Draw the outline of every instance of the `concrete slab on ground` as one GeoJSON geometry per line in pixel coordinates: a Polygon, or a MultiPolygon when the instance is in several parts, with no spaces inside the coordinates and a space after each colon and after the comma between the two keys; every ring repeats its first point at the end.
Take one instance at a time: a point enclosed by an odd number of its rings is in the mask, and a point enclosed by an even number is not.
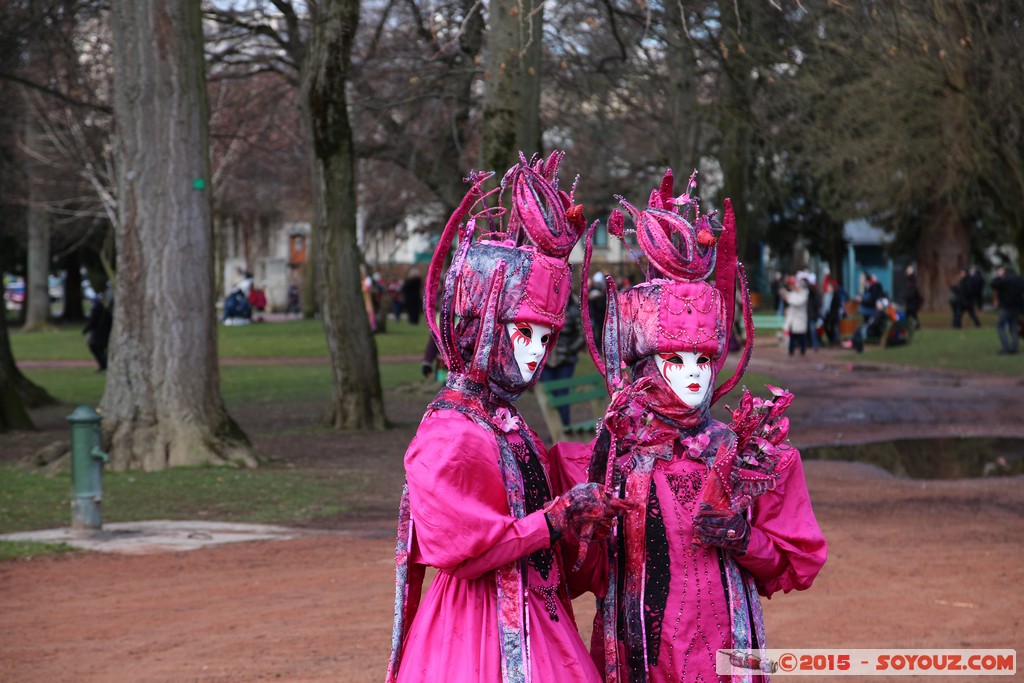
{"type": "Polygon", "coordinates": [[[207,521],[188,521],[155,520],[104,524],[101,530],[89,531],[64,528],[23,532],[0,535],[0,541],[22,541],[48,543],[64,543],[73,547],[92,551],[135,555],[190,550],[236,542],[251,541],[286,540],[329,533],[319,530],[301,529],[278,526],[207,521]]]}

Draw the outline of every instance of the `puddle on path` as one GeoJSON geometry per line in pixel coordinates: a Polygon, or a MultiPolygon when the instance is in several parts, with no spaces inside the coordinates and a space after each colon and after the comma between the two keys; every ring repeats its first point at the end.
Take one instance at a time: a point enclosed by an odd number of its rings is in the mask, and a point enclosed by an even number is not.
{"type": "Polygon", "coordinates": [[[905,439],[853,445],[812,447],[801,449],[801,457],[805,460],[836,460],[862,462],[877,465],[898,476],[919,479],[951,479],[1024,474],[1024,438],[972,438],[905,439]]]}

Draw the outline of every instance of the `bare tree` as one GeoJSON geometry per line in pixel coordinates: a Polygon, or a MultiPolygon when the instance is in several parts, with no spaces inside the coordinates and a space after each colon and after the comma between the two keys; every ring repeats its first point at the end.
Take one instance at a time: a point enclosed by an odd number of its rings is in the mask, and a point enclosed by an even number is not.
{"type": "Polygon", "coordinates": [[[104,438],[114,468],[158,469],[211,462],[257,464],[249,442],[223,406],[218,372],[213,288],[207,114],[200,5],[198,0],[116,0],[111,7],[115,72],[114,104],[119,188],[118,273],[108,381],[102,403],[104,438]]]}
{"type": "Polygon", "coordinates": [[[527,154],[542,153],[539,117],[540,93],[540,56],[542,44],[543,2],[531,0],[491,0],[489,7],[490,25],[487,34],[485,89],[483,108],[482,159],[484,168],[501,170],[514,163],[520,150],[527,154]]]}
{"type": "MultiPolygon", "coordinates": [[[[49,278],[50,270],[50,236],[51,230],[50,217],[45,210],[41,186],[42,172],[32,156],[38,149],[40,136],[37,122],[27,118],[24,124],[24,141],[28,152],[25,156],[25,170],[28,188],[26,232],[27,232],[26,313],[23,329],[28,333],[49,329],[50,311],[49,278]]],[[[26,106],[26,114],[30,111],[26,106]]]]}
{"type": "Polygon", "coordinates": [[[110,213],[99,206],[109,194],[109,184],[100,186],[96,169],[110,131],[110,122],[105,103],[109,62],[102,47],[110,42],[103,30],[102,9],[98,0],[17,0],[2,7],[4,24],[15,35],[13,57],[0,66],[0,78],[18,86],[18,97],[10,100],[23,120],[19,150],[24,168],[24,189],[14,200],[25,205],[27,259],[26,270],[30,293],[24,329],[30,331],[46,326],[50,313],[48,278],[53,262],[74,270],[64,282],[64,320],[82,319],[81,294],[77,273],[83,264],[91,265],[97,259],[87,252],[98,248],[110,213]]]}
{"type": "Polygon", "coordinates": [[[897,247],[917,257],[918,281],[928,310],[943,310],[952,276],[978,253],[980,239],[991,240],[992,232],[978,229],[984,224],[1001,224],[1003,237],[1020,241],[1024,216],[1019,199],[1024,193],[1024,146],[1019,122],[1024,116],[1024,65],[1020,48],[1021,8],[1011,3],[933,0],[880,4],[866,1],[831,5],[801,19],[807,29],[799,66],[774,89],[776,101],[796,113],[774,121],[789,128],[794,150],[808,162],[819,182],[821,199],[837,216],[870,217],[896,233],[897,247]]]}
{"type": "Polygon", "coordinates": [[[367,15],[354,60],[351,85],[354,93],[350,106],[354,129],[360,131],[355,143],[359,160],[369,162],[370,170],[360,173],[360,207],[375,216],[386,217],[378,223],[384,229],[397,224],[409,208],[438,203],[442,214],[450,214],[466,192],[462,180],[468,170],[481,165],[479,97],[478,93],[483,70],[480,64],[485,34],[483,4],[478,0],[453,0],[439,4],[396,0],[385,4],[377,13],[367,15]]]}
{"type": "Polygon", "coordinates": [[[326,422],[339,429],[384,429],[386,424],[375,346],[361,295],[360,256],[356,236],[356,198],[355,155],[346,94],[352,50],[359,21],[359,0],[325,0],[314,23],[303,89],[310,120],[314,163],[314,185],[316,201],[315,244],[314,252],[322,285],[322,311],[334,376],[332,404],[326,415],[326,422]]]}

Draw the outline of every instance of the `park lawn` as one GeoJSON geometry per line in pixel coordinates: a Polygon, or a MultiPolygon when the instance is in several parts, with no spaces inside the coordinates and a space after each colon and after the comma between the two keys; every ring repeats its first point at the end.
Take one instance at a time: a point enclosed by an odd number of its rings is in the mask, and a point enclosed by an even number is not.
{"type": "MultiPolygon", "coordinates": [[[[296,319],[278,323],[266,323],[232,327],[218,326],[218,354],[221,359],[294,358],[327,357],[328,353],[326,339],[321,321],[296,319]]],[[[25,333],[15,328],[9,330],[12,350],[15,360],[23,361],[92,360],[79,326],[64,325],[45,332],[25,333]]],[[[380,357],[413,355],[422,357],[429,334],[426,324],[411,325],[403,321],[388,321],[387,332],[374,336],[380,357]]]]}
{"type": "MultiPolygon", "coordinates": [[[[328,402],[331,397],[331,369],[326,359],[320,364],[278,364],[234,365],[221,367],[220,372],[222,394],[227,408],[250,404],[270,404],[281,401],[297,401],[328,402]]],[[[23,374],[33,382],[41,386],[61,402],[71,405],[98,405],[104,390],[105,375],[90,368],[34,368],[24,370],[23,374]]],[[[387,389],[412,383],[420,379],[420,361],[381,363],[380,369],[382,388],[387,389]]]]}
{"type": "Polygon", "coordinates": [[[923,327],[915,332],[912,341],[908,344],[883,348],[877,345],[867,344],[863,353],[850,352],[850,360],[860,362],[925,367],[940,369],[1019,376],[1024,376],[1024,353],[1013,356],[999,354],[1000,345],[995,328],[996,315],[990,311],[980,315],[982,327],[978,328],[967,322],[962,329],[951,329],[947,314],[932,314],[922,317],[923,327]]]}
{"type": "MultiPolygon", "coordinates": [[[[357,511],[357,505],[348,503],[369,485],[370,472],[335,469],[302,470],[269,463],[256,469],[220,467],[176,468],[152,473],[103,471],[103,521],[107,523],[163,519],[177,520],[208,519],[217,521],[295,525],[309,523],[317,519],[357,511]]],[[[48,475],[13,464],[0,465],[0,533],[66,527],[70,518],[71,482],[67,472],[48,475]]]]}

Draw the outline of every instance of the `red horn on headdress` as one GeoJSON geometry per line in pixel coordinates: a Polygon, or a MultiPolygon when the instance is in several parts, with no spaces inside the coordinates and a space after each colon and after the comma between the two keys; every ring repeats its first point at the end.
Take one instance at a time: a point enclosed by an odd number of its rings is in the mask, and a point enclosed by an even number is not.
{"type": "MultiPolygon", "coordinates": [[[[602,375],[606,377],[605,366],[599,350],[596,345],[593,332],[592,321],[585,296],[582,296],[581,316],[584,329],[584,337],[591,357],[597,369],[602,375]]],[[[581,282],[585,294],[587,286],[590,280],[590,269],[593,247],[593,240],[599,221],[595,220],[588,230],[584,250],[584,260],[582,266],[581,282]]]]}
{"type": "Polygon", "coordinates": [[[424,306],[428,327],[438,348],[439,354],[448,368],[452,368],[454,363],[461,368],[461,359],[452,339],[450,307],[449,295],[441,305],[446,306],[449,315],[445,316],[443,310],[440,328],[437,319],[437,295],[445,262],[455,236],[474,203],[483,196],[482,186],[494,173],[475,173],[469,177],[472,185],[446,224],[429,267],[424,285],[424,306]]]}
{"type": "MultiPolygon", "coordinates": [[[[735,217],[730,198],[725,198],[724,203],[724,209],[723,230],[718,240],[718,253],[715,286],[720,293],[725,306],[726,322],[726,333],[731,334],[735,313],[735,303],[737,252],[737,247],[735,217]]],[[[718,361],[718,371],[725,362],[725,353],[718,361]]]]}
{"type": "MultiPolygon", "coordinates": [[[[726,198],[724,204],[723,232],[718,243],[718,267],[715,284],[721,295],[725,306],[726,322],[726,334],[731,335],[734,323],[737,276],[739,277],[745,334],[745,345],[739,362],[732,376],[715,390],[712,399],[713,404],[737,385],[745,372],[752,352],[755,334],[752,319],[751,305],[745,270],[736,257],[737,249],[735,216],[730,199],[726,198]]],[[[720,371],[725,362],[725,353],[717,362],[717,370],[720,371]]]]}
{"type": "Polygon", "coordinates": [[[524,231],[528,239],[547,255],[558,258],[566,258],[579,239],[586,226],[581,215],[582,210],[572,206],[571,197],[557,188],[557,169],[565,153],[553,152],[546,162],[537,162],[536,169],[522,162],[510,177],[513,205],[509,220],[509,233],[516,242],[520,242],[519,234],[524,231]]]}

